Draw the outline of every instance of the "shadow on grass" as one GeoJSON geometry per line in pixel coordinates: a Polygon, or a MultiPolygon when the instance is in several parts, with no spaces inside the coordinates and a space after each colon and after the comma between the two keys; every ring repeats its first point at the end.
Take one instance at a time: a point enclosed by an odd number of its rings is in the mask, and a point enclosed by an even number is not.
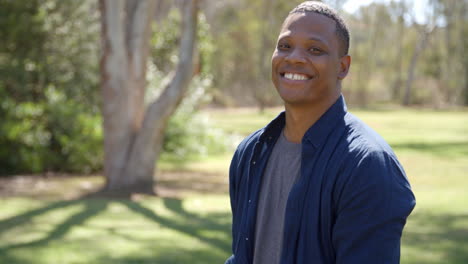
{"type": "MultiPolygon", "coordinates": [[[[221,263],[225,262],[226,256],[221,256],[212,253],[206,250],[191,250],[176,248],[164,248],[165,254],[153,256],[144,255],[140,256],[135,255],[116,258],[110,258],[107,256],[98,257],[95,263],[106,264],[165,264],[178,263],[202,264],[221,263]]],[[[148,252],[154,250],[154,248],[148,247],[141,250],[148,252]]]]}
{"type": "Polygon", "coordinates": [[[123,201],[122,203],[135,212],[144,216],[149,219],[162,225],[168,228],[176,230],[190,236],[195,237],[215,248],[228,252],[230,246],[225,241],[220,239],[207,237],[202,234],[204,230],[216,230],[221,232],[229,230],[229,225],[219,225],[208,218],[203,218],[195,214],[191,214],[181,207],[182,201],[178,199],[166,199],[164,201],[165,206],[172,205],[181,205],[167,208],[182,217],[185,220],[180,222],[171,219],[159,216],[153,212],[154,211],[142,206],[137,203],[129,201],[123,201]]]}
{"type": "Polygon", "coordinates": [[[403,150],[410,150],[445,157],[453,157],[468,156],[468,141],[461,141],[459,142],[433,142],[427,143],[429,142],[413,143],[399,143],[391,144],[392,148],[396,151],[403,150]]]}
{"type": "MultiPolygon", "coordinates": [[[[98,214],[107,208],[107,203],[96,203],[91,200],[85,200],[81,201],[71,201],[67,203],[60,202],[48,207],[50,210],[33,210],[32,214],[28,213],[12,218],[20,219],[23,223],[26,219],[26,215],[31,216],[37,216],[53,209],[49,208],[59,209],[67,207],[78,204],[83,204],[84,206],[83,210],[73,215],[60,224],[47,235],[46,237],[28,242],[10,245],[4,248],[0,248],[0,251],[17,248],[32,247],[46,245],[51,241],[60,239],[64,237],[74,226],[78,226],[83,224],[88,219],[98,214]],[[62,205],[58,208],[57,205],[62,205]]],[[[8,223],[4,225],[6,226],[18,225],[15,223],[15,219],[9,219],[4,222],[8,223]]],[[[0,221],[0,234],[5,231],[3,221],[0,221]]]]}
{"type": "MultiPolygon", "coordinates": [[[[165,206],[177,216],[175,217],[170,217],[158,215],[155,211],[144,206],[140,203],[124,199],[95,199],[84,199],[54,202],[41,208],[32,210],[0,221],[0,236],[7,231],[13,228],[18,228],[25,227],[33,221],[37,217],[56,210],[61,210],[79,205],[83,208],[67,218],[46,235],[44,237],[30,241],[6,245],[0,248],[0,263],[35,263],[37,262],[17,259],[13,256],[8,254],[8,250],[19,249],[31,249],[37,247],[47,247],[50,242],[64,239],[65,235],[76,226],[83,225],[89,219],[97,215],[106,210],[110,203],[117,203],[123,205],[133,212],[166,228],[174,230],[184,234],[188,236],[193,237],[206,244],[211,248],[216,248],[220,252],[225,252],[225,256],[229,255],[230,246],[229,242],[230,230],[230,222],[218,222],[212,219],[229,219],[227,212],[218,218],[216,214],[210,214],[203,216],[186,211],[182,205],[182,200],[171,198],[162,198],[165,206]],[[205,231],[214,231],[220,234],[215,237],[208,236],[205,231]]],[[[149,257],[145,260],[137,258],[119,261],[113,261],[108,263],[161,263],[155,261],[153,257],[149,257]]],[[[197,253],[199,257],[202,256],[207,261],[214,257],[210,255],[210,249],[205,252],[197,253]]],[[[177,251],[177,245],[174,245],[174,250],[177,251]]],[[[157,236],[153,239],[157,242],[157,236]]]]}
{"type": "MultiPolygon", "coordinates": [[[[406,228],[404,232],[403,243],[404,246],[421,252],[422,255],[429,254],[441,255],[445,264],[464,264],[468,263],[468,214],[435,214],[428,212],[419,212],[410,217],[411,225],[415,229],[410,229],[406,228]]],[[[429,263],[424,261],[424,259],[413,259],[404,263],[429,263]]],[[[431,263],[440,263],[435,260],[431,263]]]]}

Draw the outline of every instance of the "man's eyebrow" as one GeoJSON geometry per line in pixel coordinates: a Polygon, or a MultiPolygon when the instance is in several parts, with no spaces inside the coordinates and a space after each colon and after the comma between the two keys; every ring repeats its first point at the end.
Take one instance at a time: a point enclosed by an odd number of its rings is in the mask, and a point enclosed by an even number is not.
{"type": "Polygon", "coordinates": [[[309,37],[308,40],[320,42],[326,44],[327,42],[320,38],[314,37],[309,37]]]}
{"type": "MultiPolygon", "coordinates": [[[[324,45],[329,46],[330,44],[329,42],[323,39],[318,37],[310,36],[311,37],[307,37],[307,41],[310,41],[317,42],[324,45]]],[[[284,35],[280,35],[278,39],[278,42],[287,40],[291,38],[291,35],[287,34],[282,34],[284,35]]]]}
{"type": "MultiPolygon", "coordinates": [[[[320,42],[322,43],[326,43],[324,44],[328,43],[324,40],[320,38],[316,37],[308,37],[307,40],[320,42]]],[[[282,34],[284,35],[280,35],[278,39],[279,40],[288,39],[292,37],[288,34],[282,34]]]]}

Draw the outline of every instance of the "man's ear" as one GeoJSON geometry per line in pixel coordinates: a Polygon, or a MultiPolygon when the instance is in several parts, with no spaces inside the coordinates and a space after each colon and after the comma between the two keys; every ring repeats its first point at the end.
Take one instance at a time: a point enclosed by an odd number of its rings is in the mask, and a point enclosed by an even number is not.
{"type": "Polygon", "coordinates": [[[339,80],[343,80],[347,75],[348,74],[351,63],[351,58],[349,55],[345,55],[340,58],[340,63],[339,67],[338,78],[339,80]]]}

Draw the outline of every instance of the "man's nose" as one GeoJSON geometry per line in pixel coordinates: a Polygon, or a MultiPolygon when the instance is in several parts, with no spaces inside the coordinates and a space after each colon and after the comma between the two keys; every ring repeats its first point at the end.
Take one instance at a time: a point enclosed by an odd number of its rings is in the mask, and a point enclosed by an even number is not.
{"type": "Polygon", "coordinates": [[[297,49],[293,49],[286,57],[285,60],[290,63],[304,63],[306,62],[306,58],[303,50],[296,48],[297,49]]]}

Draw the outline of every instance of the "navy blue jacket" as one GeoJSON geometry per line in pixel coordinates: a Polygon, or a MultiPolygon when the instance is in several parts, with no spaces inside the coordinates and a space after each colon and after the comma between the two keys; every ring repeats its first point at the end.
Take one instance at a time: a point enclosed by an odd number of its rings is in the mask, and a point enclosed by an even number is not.
{"type": "MultiPolygon", "coordinates": [[[[305,134],[302,140],[301,176],[292,188],[286,206],[281,264],[370,264],[399,263],[400,255],[400,240],[406,219],[415,206],[415,199],[404,171],[390,147],[378,134],[353,115],[347,112],[343,95],[337,101],[305,134]]],[[[232,231],[232,248],[233,254],[225,263],[230,264],[249,264],[253,261],[255,234],[256,213],[262,176],[273,147],[285,124],[285,116],[282,112],[278,117],[265,127],[253,133],[241,142],[233,157],[230,168],[230,195],[233,218],[232,231]]]]}

